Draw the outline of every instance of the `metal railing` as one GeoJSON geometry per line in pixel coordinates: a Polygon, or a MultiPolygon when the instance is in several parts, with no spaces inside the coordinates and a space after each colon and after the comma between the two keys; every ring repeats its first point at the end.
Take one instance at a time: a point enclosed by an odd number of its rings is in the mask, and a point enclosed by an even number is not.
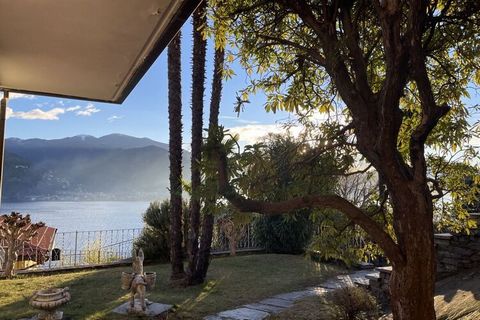
{"type": "MultiPolygon", "coordinates": [[[[32,249],[28,244],[23,245],[19,251],[16,265],[16,269],[37,269],[44,270],[88,266],[126,262],[131,257],[134,243],[142,234],[142,228],[129,229],[106,230],[86,231],[58,232],[55,237],[55,241],[51,250],[44,250],[36,248],[32,249]]],[[[228,244],[228,240],[216,225],[214,232],[212,242],[212,252],[217,253],[228,252],[229,248],[228,244]]],[[[237,250],[251,250],[259,248],[253,234],[250,224],[246,229],[244,237],[237,243],[237,250]]],[[[5,250],[0,244],[0,270],[2,270],[2,260],[4,260],[5,250]]]]}
{"type": "MultiPolygon", "coordinates": [[[[250,223],[246,228],[244,235],[238,242],[236,247],[237,251],[240,251],[261,249],[259,244],[254,235],[252,226],[250,223]]],[[[212,241],[212,253],[229,252],[229,240],[225,235],[220,229],[218,225],[215,225],[212,241]]]]}
{"type": "Polygon", "coordinates": [[[54,248],[50,253],[51,260],[49,258],[48,268],[102,264],[121,261],[131,257],[134,242],[140,235],[143,229],[139,228],[133,229],[124,229],[108,230],[86,231],[62,232],[56,234],[55,244],[54,248]]]}

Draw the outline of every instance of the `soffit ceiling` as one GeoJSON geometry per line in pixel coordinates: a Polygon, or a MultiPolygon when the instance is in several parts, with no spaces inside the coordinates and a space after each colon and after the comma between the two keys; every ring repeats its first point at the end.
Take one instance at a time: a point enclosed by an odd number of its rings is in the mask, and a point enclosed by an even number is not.
{"type": "Polygon", "coordinates": [[[50,95],[106,102],[121,103],[141,78],[193,11],[200,1],[150,0],[0,0],[0,88],[16,92],[50,95]]]}

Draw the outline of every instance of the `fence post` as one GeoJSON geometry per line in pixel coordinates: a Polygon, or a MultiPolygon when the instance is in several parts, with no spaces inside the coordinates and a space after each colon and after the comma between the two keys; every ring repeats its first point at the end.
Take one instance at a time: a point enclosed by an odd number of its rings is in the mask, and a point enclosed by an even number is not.
{"type": "Polygon", "coordinates": [[[51,269],[52,257],[52,249],[51,249],[47,252],[49,252],[49,262],[48,269],[51,269]]]}
{"type": "Polygon", "coordinates": [[[78,237],[78,231],[75,231],[75,237],[74,254],[74,266],[78,265],[77,264],[77,253],[78,237]]]}

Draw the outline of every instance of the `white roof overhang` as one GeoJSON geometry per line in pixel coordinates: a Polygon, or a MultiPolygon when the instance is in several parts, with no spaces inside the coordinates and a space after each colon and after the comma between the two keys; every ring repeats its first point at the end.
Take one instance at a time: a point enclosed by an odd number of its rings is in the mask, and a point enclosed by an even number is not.
{"type": "Polygon", "coordinates": [[[0,0],[0,89],[16,92],[38,94],[116,103],[122,103],[141,78],[188,18],[201,0],[27,0],[0,0]]]}

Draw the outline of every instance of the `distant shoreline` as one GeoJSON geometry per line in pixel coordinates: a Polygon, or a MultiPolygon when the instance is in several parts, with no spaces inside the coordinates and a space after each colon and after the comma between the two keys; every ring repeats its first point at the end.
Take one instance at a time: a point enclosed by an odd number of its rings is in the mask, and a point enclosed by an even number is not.
{"type": "Polygon", "coordinates": [[[147,202],[160,201],[163,199],[158,199],[156,200],[32,200],[12,201],[1,201],[1,204],[8,204],[25,203],[46,202],[64,202],[68,203],[87,202],[123,202],[125,203],[130,202],[128,203],[135,202],[147,202]]]}

